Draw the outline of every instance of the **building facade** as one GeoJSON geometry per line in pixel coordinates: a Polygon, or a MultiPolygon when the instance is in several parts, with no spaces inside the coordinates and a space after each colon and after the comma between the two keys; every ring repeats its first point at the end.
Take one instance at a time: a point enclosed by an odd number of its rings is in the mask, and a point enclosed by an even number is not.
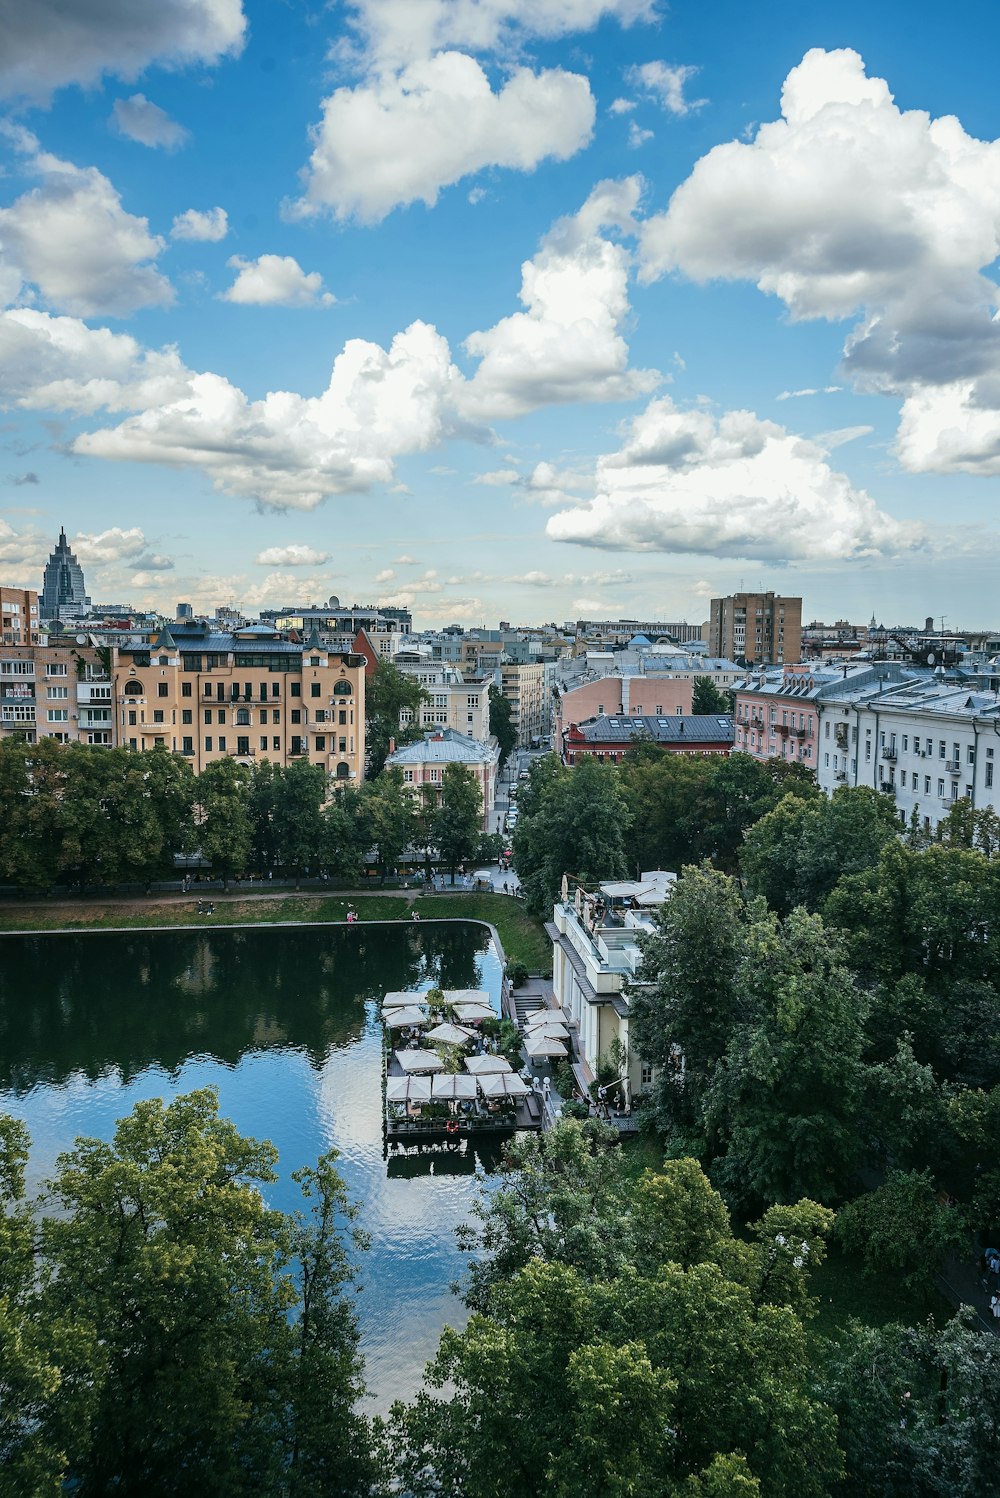
{"type": "Polygon", "coordinates": [[[37,644],[39,640],[39,599],[36,590],[0,587],[0,640],[4,646],[37,644]]]}
{"type": "Polygon", "coordinates": [[[711,599],[708,646],[710,654],[755,665],[778,665],[800,661],[801,655],[802,598],[779,596],[772,592],[751,593],[741,592],[731,596],[711,599]]]}
{"type": "Polygon", "coordinates": [[[87,595],[83,570],[69,546],[64,529],[61,529],[59,539],[45,567],[40,607],[41,618],[46,621],[68,622],[83,618],[89,610],[91,601],[87,595]]]}
{"type": "Polygon", "coordinates": [[[433,731],[421,740],[393,751],[386,759],[386,768],[397,768],[402,772],[404,784],[422,805],[428,794],[440,795],[444,772],[449,764],[459,764],[474,774],[479,784],[482,800],[482,829],[489,832],[490,816],[495,800],[499,761],[499,748],[495,741],[488,743],[480,742],[448,728],[433,731]]]}
{"type": "Polygon", "coordinates": [[[113,680],[117,742],[138,752],[160,744],[187,757],[196,773],[218,759],[230,757],[249,764],[265,760],[284,766],[299,758],[320,766],[337,781],[361,782],[365,760],[365,661],[353,652],[331,652],[314,636],[303,646],[261,625],[230,633],[176,626],[174,634],[164,629],[144,643],[120,647],[115,653],[113,680]]]}
{"type": "MultiPolygon", "coordinates": [[[[429,659],[426,653],[418,650],[406,650],[393,657],[393,663],[401,673],[418,681],[427,693],[427,700],[421,705],[419,725],[425,731],[447,728],[484,743],[490,738],[489,680],[465,676],[455,667],[444,662],[429,659]]],[[[408,727],[414,717],[407,709],[400,713],[400,727],[408,727]]]]}
{"type": "Polygon", "coordinates": [[[551,668],[542,661],[517,663],[506,660],[501,654],[498,668],[500,677],[500,690],[510,705],[512,725],[517,728],[517,745],[525,747],[549,735],[551,722],[551,707],[548,688],[551,677],[551,668]]]}
{"type": "Polygon", "coordinates": [[[732,718],[728,716],[705,714],[667,718],[643,716],[619,717],[596,717],[579,724],[570,724],[563,735],[563,760],[569,767],[579,763],[582,758],[591,757],[618,763],[631,748],[641,743],[652,743],[669,752],[693,756],[728,755],[733,747],[734,730],[732,718]]]}
{"type": "Polygon", "coordinates": [[[675,676],[669,672],[646,674],[605,674],[553,694],[553,747],[562,757],[567,753],[566,734],[572,724],[579,724],[596,717],[678,717],[691,714],[693,695],[693,676],[675,676]]]}
{"type": "Polygon", "coordinates": [[[116,741],[110,650],[68,641],[53,644],[4,648],[0,656],[0,736],[20,738],[31,744],[49,736],[62,743],[78,742],[91,745],[112,746],[116,741]]]}

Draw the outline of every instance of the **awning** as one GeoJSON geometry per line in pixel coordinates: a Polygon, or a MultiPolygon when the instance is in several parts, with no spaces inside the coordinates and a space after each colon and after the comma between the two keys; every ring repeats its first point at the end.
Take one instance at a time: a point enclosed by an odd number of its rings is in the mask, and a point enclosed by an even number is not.
{"type": "Polygon", "coordinates": [[[427,1038],[430,1042],[456,1046],[462,1046],[470,1044],[475,1038],[475,1032],[464,1026],[460,1026],[449,1023],[443,1023],[436,1026],[427,1033],[427,1038]]]}
{"type": "Polygon", "coordinates": [[[431,1096],[436,1100],[474,1100],[477,1094],[477,1079],[469,1074],[459,1073],[457,1074],[437,1074],[431,1080],[431,1096]]]}
{"type": "Polygon", "coordinates": [[[567,1048],[560,1039],[553,1036],[540,1035],[535,1037],[530,1035],[525,1039],[524,1048],[526,1053],[531,1059],[566,1057],[568,1053],[567,1048]]]}
{"type": "Polygon", "coordinates": [[[407,1049],[394,1052],[395,1057],[403,1071],[408,1074],[439,1072],[445,1070],[445,1063],[434,1051],[421,1049],[407,1049]]]}
{"type": "Polygon", "coordinates": [[[488,1075],[479,1079],[479,1085],[484,1097],[488,1098],[501,1097],[509,1097],[513,1098],[525,1096],[533,1090],[521,1077],[513,1073],[508,1074],[488,1075]]]}
{"type": "Polygon", "coordinates": [[[426,1011],[413,1006],[400,1009],[395,1009],[383,1013],[383,1022],[387,1028],[392,1029],[423,1026],[429,1024],[429,1019],[426,1011]]]}
{"type": "Polygon", "coordinates": [[[428,1102],[431,1098],[431,1078],[416,1076],[403,1076],[401,1077],[388,1077],[386,1083],[386,1101],[395,1103],[410,1102],[428,1102]]]}
{"type": "Polygon", "coordinates": [[[467,1070],[475,1076],[512,1072],[511,1064],[502,1056],[485,1054],[466,1058],[464,1063],[467,1070]]]}

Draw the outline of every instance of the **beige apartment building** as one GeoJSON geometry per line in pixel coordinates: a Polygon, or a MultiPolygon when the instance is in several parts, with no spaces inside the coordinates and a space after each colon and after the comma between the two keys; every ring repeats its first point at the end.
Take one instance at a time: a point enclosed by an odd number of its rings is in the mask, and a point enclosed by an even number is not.
{"type": "Polygon", "coordinates": [[[38,594],[36,590],[0,587],[0,639],[4,646],[36,644],[39,640],[39,619],[38,594]]]}
{"type": "Polygon", "coordinates": [[[194,627],[172,633],[165,628],[146,642],[113,648],[72,643],[5,648],[0,655],[0,733],[34,742],[43,737],[102,746],[121,745],[139,753],[159,743],[188,759],[197,774],[213,761],[230,756],[250,765],[264,759],[284,766],[301,757],[341,781],[360,781],[365,773],[365,658],[352,652],[330,652],[313,638],[305,645],[289,641],[271,629],[254,626],[230,634],[194,627]]]}
{"type": "Polygon", "coordinates": [[[199,627],[162,631],[146,644],[119,648],[113,674],[118,742],[139,752],[159,743],[187,757],[197,773],[216,760],[232,757],[250,765],[266,759],[282,766],[302,757],[340,781],[362,781],[365,755],[365,659],[352,652],[334,652],[321,645],[315,632],[304,646],[265,626],[257,625],[226,634],[199,627]]]}
{"type": "Polygon", "coordinates": [[[744,660],[753,665],[777,665],[797,663],[801,660],[802,602],[801,597],[784,597],[771,592],[741,593],[711,600],[708,647],[711,654],[736,661],[744,660]]]}
{"type": "MultiPolygon", "coordinates": [[[[427,699],[420,708],[419,727],[428,732],[446,728],[485,744],[490,737],[489,680],[478,678],[467,679],[453,664],[433,660],[416,648],[397,653],[392,662],[401,673],[418,681],[427,693],[427,699]]],[[[407,709],[400,713],[400,727],[408,727],[414,717],[407,709]]]]}
{"type": "Polygon", "coordinates": [[[62,643],[47,645],[4,646],[0,655],[0,736],[24,738],[29,744],[50,736],[62,743],[77,742],[108,747],[115,742],[113,692],[110,670],[112,650],[77,644],[71,635],[62,643]]]}
{"type": "Polygon", "coordinates": [[[549,735],[551,718],[546,664],[540,661],[520,664],[510,663],[500,659],[501,692],[511,706],[511,720],[517,731],[517,745],[528,746],[533,740],[549,735]]]}

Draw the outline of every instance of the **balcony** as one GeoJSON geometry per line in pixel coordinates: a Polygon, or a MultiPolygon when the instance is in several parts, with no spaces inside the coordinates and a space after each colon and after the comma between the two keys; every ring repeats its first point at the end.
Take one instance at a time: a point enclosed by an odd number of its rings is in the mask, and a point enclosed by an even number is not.
{"type": "Polygon", "coordinates": [[[897,751],[895,745],[890,744],[882,747],[881,754],[882,759],[887,761],[894,762],[897,760],[897,751]]]}
{"type": "Polygon", "coordinates": [[[959,760],[948,760],[945,764],[945,771],[950,775],[958,778],[961,774],[961,764],[959,760]]]}
{"type": "Polygon", "coordinates": [[[884,793],[891,795],[895,798],[898,788],[896,782],[884,780],[880,782],[880,790],[884,793]]]}

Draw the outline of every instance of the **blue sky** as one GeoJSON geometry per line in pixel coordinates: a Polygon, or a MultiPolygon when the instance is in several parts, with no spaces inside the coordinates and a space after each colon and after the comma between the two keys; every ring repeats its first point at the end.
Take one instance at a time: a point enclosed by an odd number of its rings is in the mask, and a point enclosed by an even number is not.
{"type": "Polygon", "coordinates": [[[995,278],[1000,242],[1000,120],[994,80],[1000,21],[994,5],[659,4],[657,0],[359,0],[325,5],[284,0],[38,0],[7,15],[0,44],[0,577],[33,586],[60,524],[75,540],[94,599],[163,607],[378,599],[411,605],[418,625],[561,619],[602,613],[703,620],[711,595],[758,583],[804,596],[807,617],[996,623],[996,492],[1000,476],[1000,339],[995,278]]]}

